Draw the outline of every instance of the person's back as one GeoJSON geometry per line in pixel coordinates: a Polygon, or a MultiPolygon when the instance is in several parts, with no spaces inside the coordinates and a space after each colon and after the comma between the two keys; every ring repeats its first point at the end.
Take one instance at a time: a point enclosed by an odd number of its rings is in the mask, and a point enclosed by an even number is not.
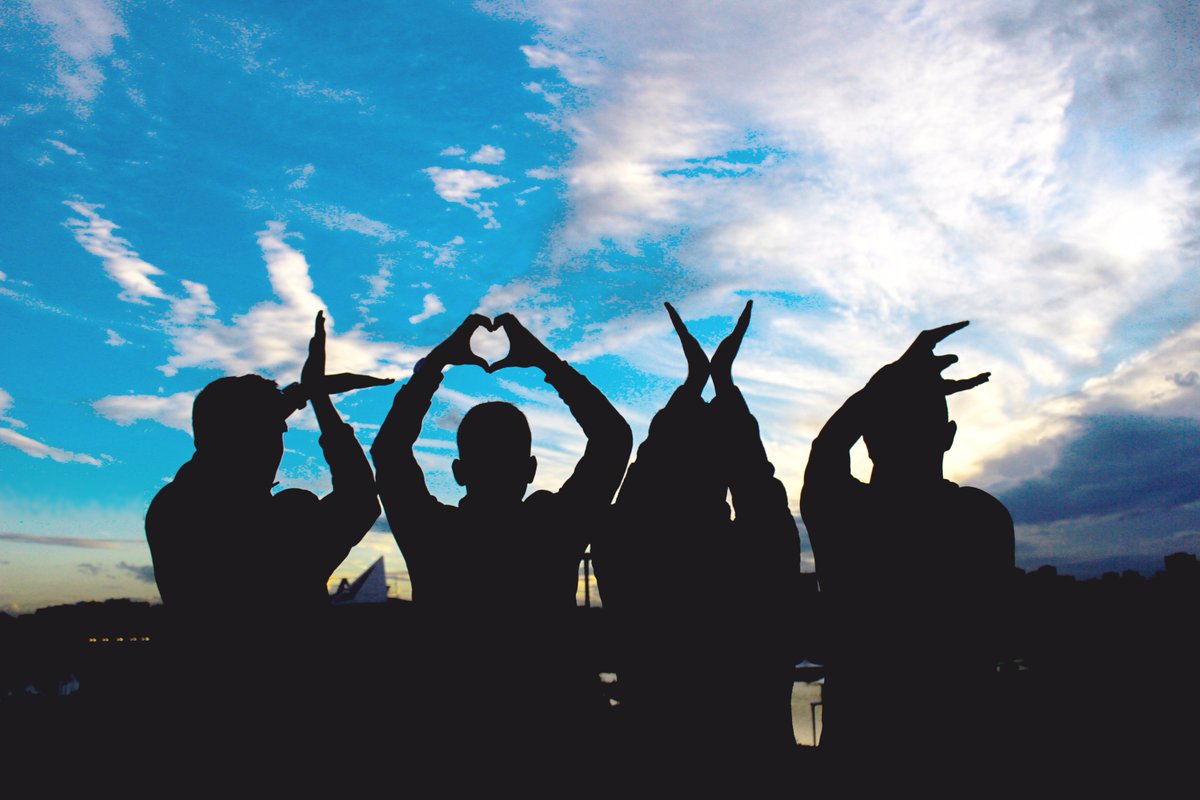
{"type": "Polygon", "coordinates": [[[587,702],[588,682],[575,651],[579,632],[573,624],[579,564],[596,522],[608,507],[624,472],[632,445],[628,424],[596,388],[507,314],[493,322],[474,314],[421,362],[399,393],[371,449],[384,509],[409,570],[423,644],[412,654],[425,685],[410,688],[426,753],[436,760],[458,751],[496,761],[560,752],[572,741],[566,727],[579,724],[579,704],[587,702]],[[471,409],[460,422],[454,476],[467,492],[457,505],[442,503],[429,490],[412,450],[445,366],[471,363],[491,372],[511,366],[540,368],[588,436],[585,451],[571,476],[557,492],[539,491],[524,497],[537,468],[527,419],[508,403],[485,403],[471,409]],[[479,327],[503,327],[510,340],[510,355],[490,367],[470,351],[470,335],[479,327]]]}
{"type": "MultiPolygon", "coordinates": [[[[168,624],[165,644],[171,655],[165,681],[182,704],[174,708],[165,738],[198,736],[210,722],[227,726],[226,734],[247,743],[260,736],[301,734],[287,720],[304,721],[302,731],[311,731],[314,709],[326,707],[319,697],[327,689],[318,670],[329,576],[378,518],[380,510],[371,468],[350,426],[341,421],[329,397],[324,372],[324,319],[320,313],[298,391],[281,392],[273,381],[254,375],[217,379],[198,394],[192,410],[196,453],[157,494],[146,513],[145,528],[168,624]],[[287,416],[306,400],[314,407],[322,433],[320,443],[332,475],[333,491],[320,498],[305,490],[289,489],[271,494],[281,457],[287,416]]],[[[342,376],[363,387],[390,382],[359,376],[342,376]]]]}
{"type": "Polygon", "coordinates": [[[796,747],[791,722],[792,653],[799,574],[799,538],[786,496],[762,445],[757,424],[732,378],[731,367],[751,317],[748,302],[733,332],[720,345],[710,362],[671,306],[666,305],[688,358],[688,377],[655,416],[615,504],[614,522],[597,553],[597,568],[606,609],[612,609],[623,647],[618,672],[631,750],[642,768],[660,776],[685,775],[701,783],[735,781],[747,790],[789,761],[796,747]],[[711,376],[716,392],[712,402],[705,402],[700,394],[711,376]],[[731,496],[737,519],[732,519],[726,496],[731,496]]]}
{"type": "Polygon", "coordinates": [[[962,758],[988,757],[990,716],[988,690],[995,666],[995,627],[1013,562],[1013,526],[1006,509],[986,492],[943,480],[942,458],[953,442],[956,426],[948,420],[944,395],[983,383],[987,374],[963,381],[942,380],[939,372],[955,360],[953,356],[934,357],[932,347],[961,324],[923,333],[900,361],[884,368],[831,418],[813,444],[800,507],[813,548],[830,637],[822,741],[849,781],[857,762],[886,763],[915,772],[927,770],[930,777],[962,758]],[[848,450],[862,436],[874,465],[870,484],[861,483],[850,475],[848,450]]]}

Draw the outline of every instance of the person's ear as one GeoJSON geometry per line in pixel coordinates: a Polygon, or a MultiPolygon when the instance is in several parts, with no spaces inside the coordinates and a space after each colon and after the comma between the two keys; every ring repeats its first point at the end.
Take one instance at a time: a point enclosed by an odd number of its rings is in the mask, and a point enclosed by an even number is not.
{"type": "Polygon", "coordinates": [[[531,455],[529,458],[528,467],[528,473],[526,481],[526,484],[532,483],[537,470],[537,461],[536,456],[531,455]]]}
{"type": "Polygon", "coordinates": [[[957,426],[955,421],[951,420],[946,423],[946,436],[943,451],[948,451],[952,445],[956,434],[957,426]]]}
{"type": "Polygon", "coordinates": [[[452,473],[458,485],[463,486],[467,486],[467,470],[461,459],[454,459],[452,462],[452,473]]]}

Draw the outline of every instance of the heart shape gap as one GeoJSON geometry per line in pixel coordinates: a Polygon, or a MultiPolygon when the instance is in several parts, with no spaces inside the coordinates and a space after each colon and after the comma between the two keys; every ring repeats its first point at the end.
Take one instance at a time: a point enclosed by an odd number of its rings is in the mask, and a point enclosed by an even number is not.
{"type": "Polygon", "coordinates": [[[473,353],[487,361],[490,365],[494,364],[507,356],[510,350],[510,344],[507,333],[502,327],[491,330],[481,326],[475,330],[470,339],[470,346],[473,353]]]}

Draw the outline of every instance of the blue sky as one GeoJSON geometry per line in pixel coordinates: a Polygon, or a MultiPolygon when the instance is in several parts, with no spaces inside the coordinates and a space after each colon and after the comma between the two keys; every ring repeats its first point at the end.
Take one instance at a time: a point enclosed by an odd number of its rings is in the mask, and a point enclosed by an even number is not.
{"type": "MultiPolygon", "coordinates": [[[[190,455],[190,398],[212,378],[254,371],[287,382],[296,379],[316,309],[330,317],[330,371],[367,371],[404,380],[413,363],[469,313],[513,312],[611,395],[640,436],[684,369],[661,302],[670,299],[712,348],[751,296],[756,315],[735,369],[796,509],[809,442],[838,404],[923,328],[966,317],[973,325],[949,341],[965,375],[990,369],[992,383],[950,401],[960,431],[947,474],[1008,499],[1018,523],[1018,563],[1089,574],[1112,566],[1152,569],[1173,550],[1200,550],[1197,192],[1200,188],[1200,14],[1195,3],[1091,3],[615,2],[271,4],[30,0],[0,10],[0,320],[0,607],[17,610],[82,599],[155,596],[141,522],[148,500],[190,455]]],[[[582,434],[535,374],[452,370],[421,438],[419,457],[446,500],[458,495],[447,473],[457,416],[490,397],[519,401],[532,419],[544,488],[557,487],[582,448],[582,434]]],[[[288,436],[282,485],[328,490],[311,418],[300,416],[288,436]]],[[[386,411],[392,391],[380,388],[338,400],[366,446],[386,411]]],[[[403,591],[403,563],[388,533],[371,533],[337,573],[351,578],[382,553],[403,591]]]]}

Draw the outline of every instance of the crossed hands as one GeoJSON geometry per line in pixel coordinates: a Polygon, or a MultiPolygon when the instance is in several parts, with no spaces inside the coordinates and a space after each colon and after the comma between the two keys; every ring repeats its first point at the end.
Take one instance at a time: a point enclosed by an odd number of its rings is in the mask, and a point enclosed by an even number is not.
{"type": "Polygon", "coordinates": [[[326,358],[326,339],[324,311],[318,311],[315,319],[313,336],[310,340],[308,356],[302,369],[300,382],[288,385],[282,390],[287,413],[304,408],[307,401],[317,397],[346,392],[351,390],[392,384],[395,379],[349,373],[325,374],[326,358]]]}
{"type": "Polygon", "coordinates": [[[688,364],[688,374],[680,389],[699,396],[710,376],[717,392],[733,388],[732,365],[749,325],[753,300],[748,300],[733,330],[718,346],[711,360],[706,355],[695,337],[691,334],[675,309],[669,302],[664,304],[679,338],[688,364]]]}
{"type": "Polygon", "coordinates": [[[490,373],[509,367],[536,367],[546,371],[559,361],[556,355],[530,332],[510,313],[504,313],[492,320],[482,314],[470,314],[448,338],[434,348],[426,359],[439,369],[449,365],[476,365],[490,373]],[[509,339],[509,353],[503,358],[491,364],[472,351],[470,341],[474,333],[481,328],[488,331],[503,330],[509,339]]]}

